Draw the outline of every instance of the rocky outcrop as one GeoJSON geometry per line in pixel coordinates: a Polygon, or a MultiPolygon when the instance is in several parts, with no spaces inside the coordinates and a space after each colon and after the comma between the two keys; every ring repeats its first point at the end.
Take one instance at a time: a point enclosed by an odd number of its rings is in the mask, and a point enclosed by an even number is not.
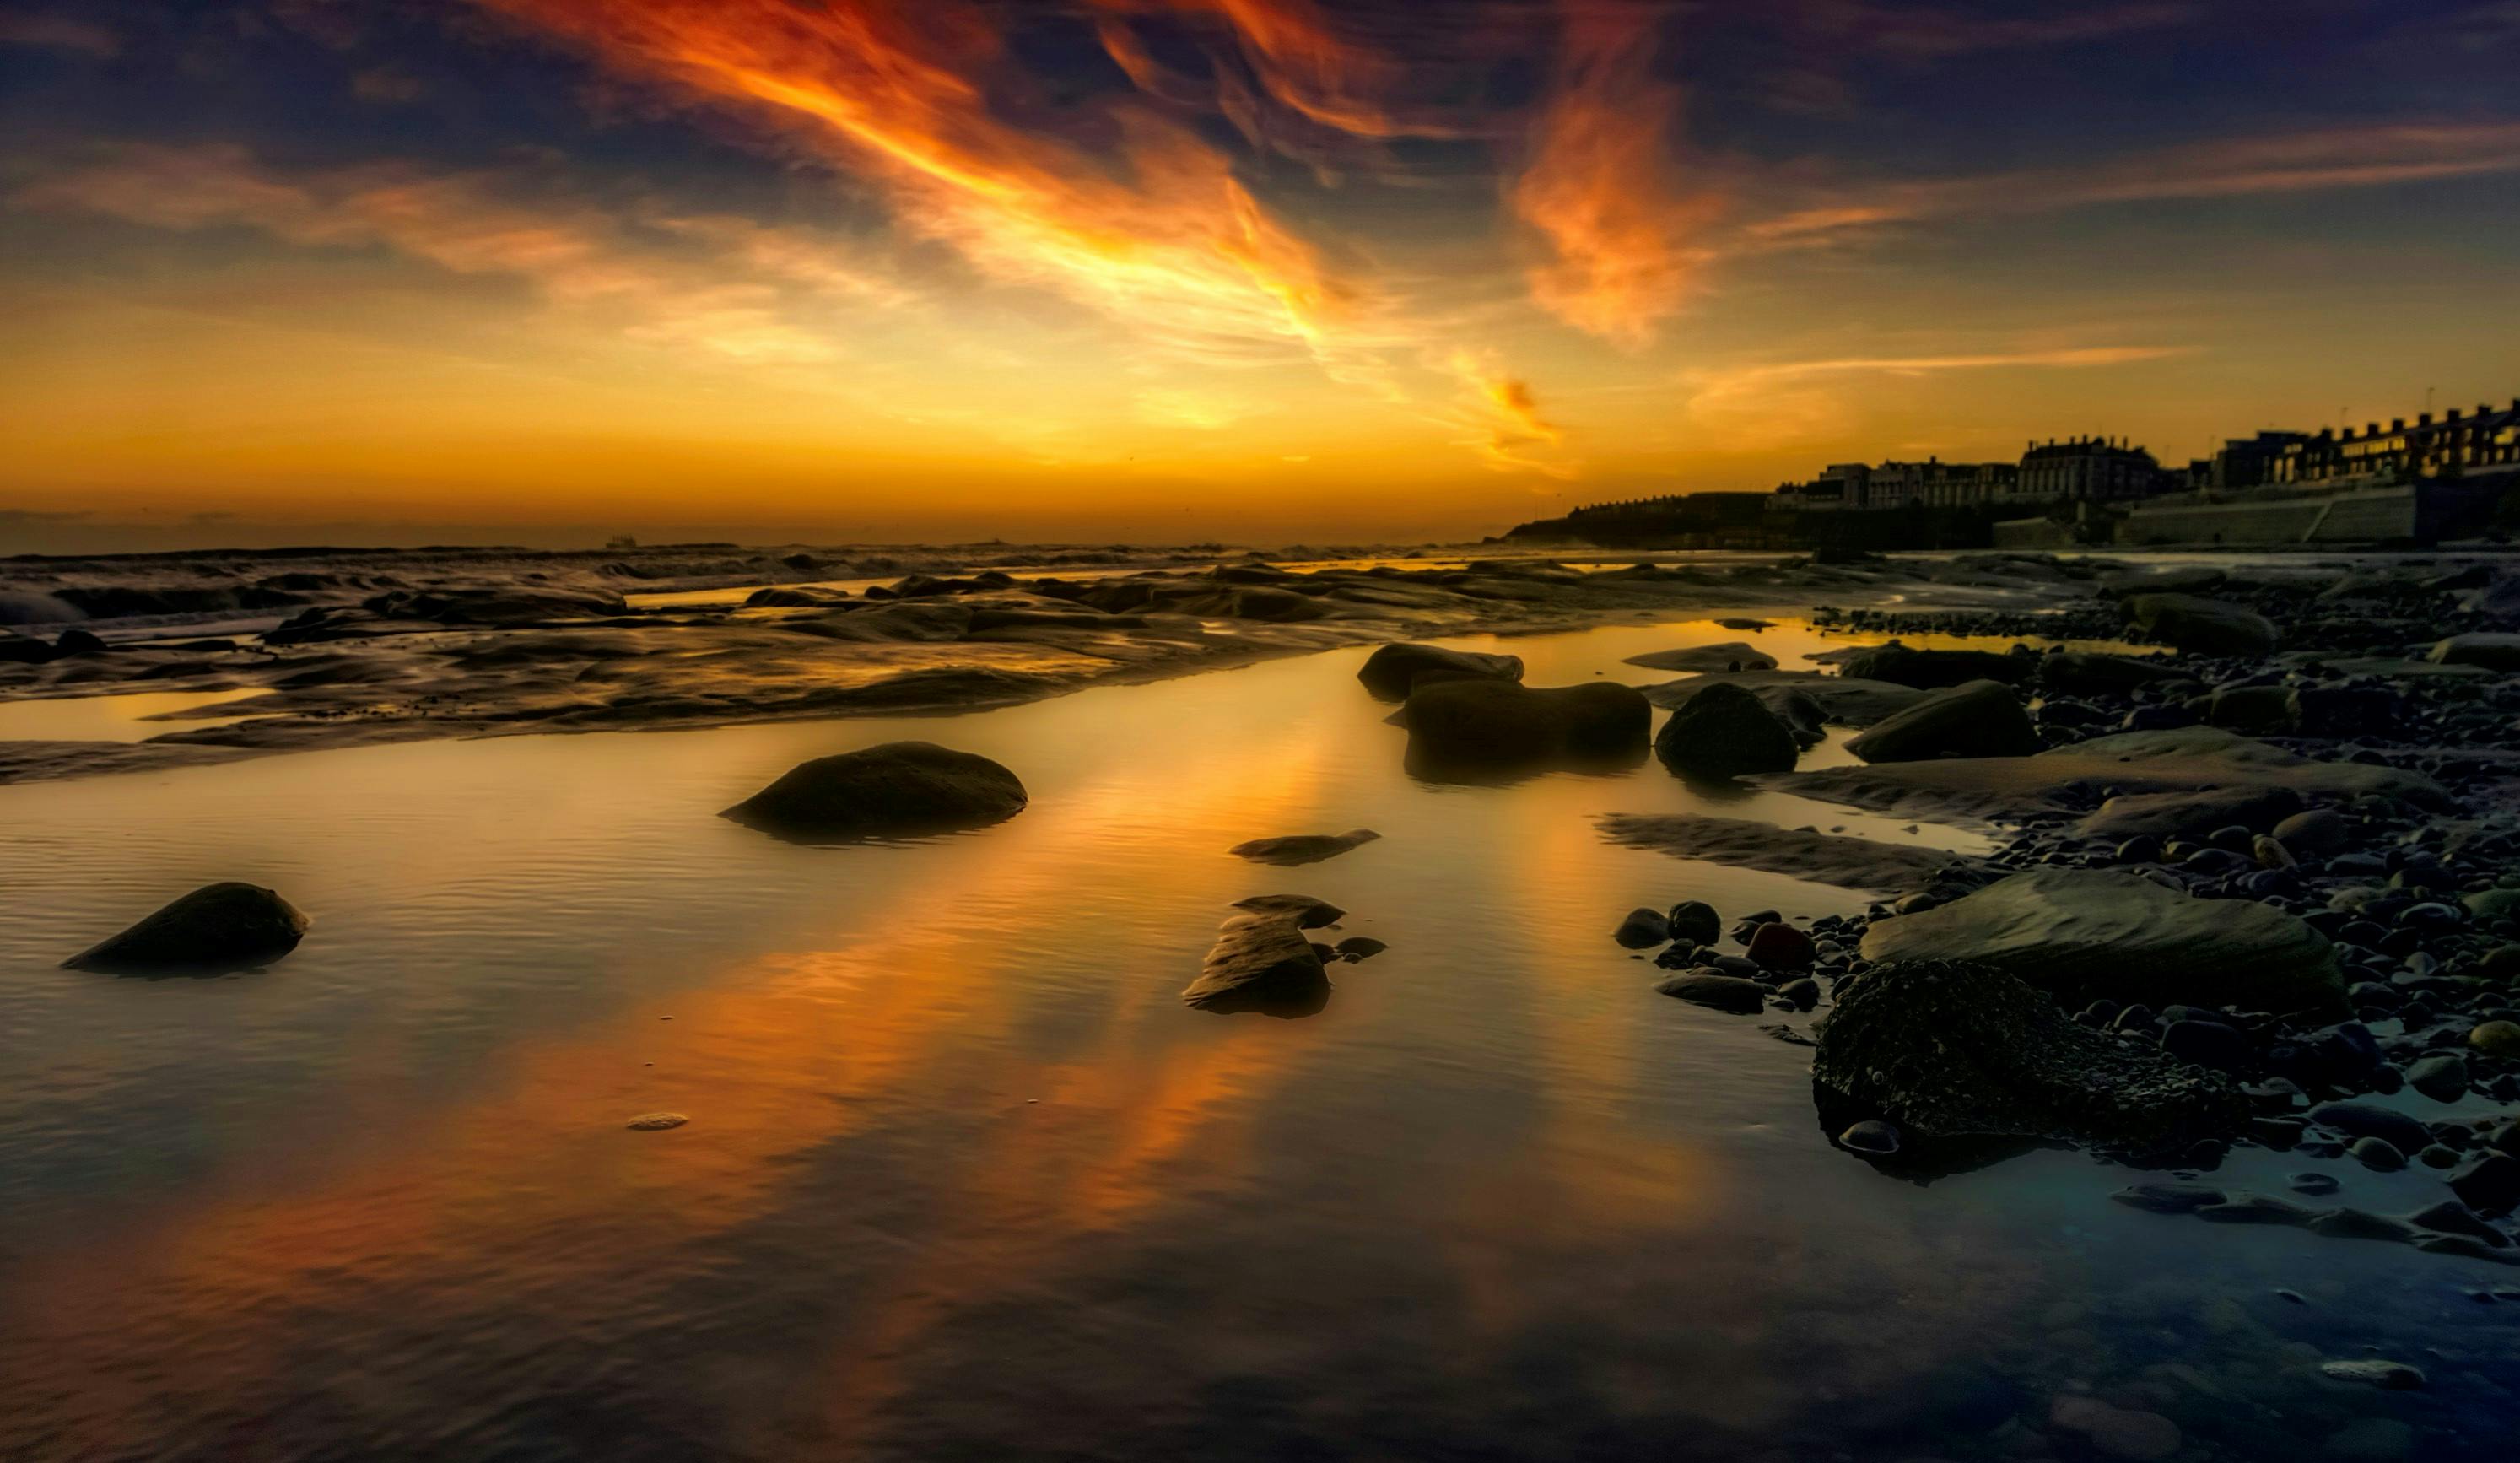
{"type": "Polygon", "coordinates": [[[1224,1014],[1250,1012],[1282,1017],[1310,1015],[1324,1008],[1330,985],[1318,951],[1304,936],[1296,918],[1284,913],[1242,913],[1226,920],[1205,958],[1200,976],[1182,991],[1182,1000],[1192,1008],[1224,1014]]]}
{"type": "Polygon", "coordinates": [[[2263,656],[2272,652],[2281,638],[2275,625],[2264,616],[2242,605],[2186,594],[2149,593],[2132,595],[2123,602],[2127,621],[2138,632],[2158,638],[2183,652],[2225,656],[2263,656]]]}
{"type": "Polygon", "coordinates": [[[1532,688],[1500,679],[1420,680],[1405,702],[1400,715],[1410,734],[1413,753],[1438,763],[1508,768],[1566,756],[1599,755],[1643,749],[1652,719],[1649,706],[1634,688],[1605,681],[1559,688],[1532,688]]]}
{"type": "Polygon", "coordinates": [[[1720,778],[1749,773],[1787,771],[1795,765],[1800,750],[1795,732],[1759,696],[1734,684],[1719,681],[1710,683],[1677,707],[1654,739],[1656,754],[1673,768],[1720,778]]]}
{"type": "Polygon", "coordinates": [[[1931,693],[1854,736],[1846,745],[1849,752],[1868,762],[1905,762],[1951,756],[1975,757],[2031,755],[2042,749],[2041,739],[2019,698],[2003,683],[1982,679],[1931,693]]]}
{"type": "Polygon", "coordinates": [[[2337,958],[2326,938],[2295,916],[2257,901],[2198,899],[2132,874],[2087,869],[2046,869],[2012,876],[1938,908],[1877,921],[1867,931],[1860,953],[1873,961],[1954,960],[2002,968],[2073,1009],[2102,998],[2160,1009],[2175,1004],[2282,1013],[2342,1010],[2344,998],[2337,958]]]}
{"type": "Polygon", "coordinates": [[[912,837],[968,830],[1000,822],[1022,810],[1029,797],[1014,773],[989,758],[922,742],[897,742],[803,762],[752,797],[725,810],[722,815],[750,828],[799,841],[839,841],[884,837],[912,837]]]}
{"type": "Polygon", "coordinates": [[[2148,1046],[2125,1042],[2074,1022],[2048,997],[2003,970],[1983,964],[1928,959],[1881,963],[1837,985],[1834,1008],[1820,1028],[1813,1075],[1822,1086],[1890,1117],[1910,1132],[1936,1138],[1999,1135],[2146,1145],[2237,1130],[2248,1119],[2246,1102],[2228,1076],[2186,1066],[2148,1046]]]}
{"type": "Polygon", "coordinates": [[[1421,676],[1430,679],[1481,679],[1519,682],[1525,669],[1519,657],[1457,651],[1414,643],[1396,643],[1380,646],[1369,657],[1357,677],[1376,698],[1393,701],[1406,699],[1421,676]]]}
{"type": "Polygon", "coordinates": [[[1339,835],[1297,835],[1247,841],[1229,849],[1232,854],[1256,862],[1284,867],[1300,866],[1328,859],[1379,839],[1380,834],[1369,829],[1354,829],[1339,835]]]}
{"type": "Polygon", "coordinates": [[[169,903],[124,931],[63,962],[65,968],[105,973],[145,975],[216,974],[260,967],[284,957],[296,947],[311,924],[307,917],[274,891],[238,881],[206,885],[169,903]]]}

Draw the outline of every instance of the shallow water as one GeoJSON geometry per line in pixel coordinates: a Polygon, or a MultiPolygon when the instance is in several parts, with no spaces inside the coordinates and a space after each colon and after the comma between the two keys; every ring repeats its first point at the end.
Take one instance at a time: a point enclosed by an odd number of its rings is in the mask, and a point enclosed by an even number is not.
{"type": "MultiPolygon", "coordinates": [[[[1812,1106],[1805,1050],[1651,992],[1654,970],[1608,939],[1625,910],[1690,897],[1805,917],[1857,906],[1845,892],[1603,844],[1596,814],[1691,809],[1899,839],[1899,823],[1770,794],[1708,795],[1656,766],[1465,788],[1410,778],[1399,733],[1352,679],[1361,648],[957,717],[401,745],[0,791],[0,1456],[176,1458],[1337,1458],[2090,1456],[2086,1440],[2048,1428],[2052,1397],[2077,1387],[2178,1421],[2190,1456],[2502,1456],[2520,1359],[2520,1304],[2470,1300],[2515,1271],[2404,1249],[2153,1216],[2104,1202],[2135,1173],[2051,1150],[1922,1185],[1889,1178],[1831,1147],[1812,1106]],[[1033,791],[1029,810],[981,834],[904,846],[797,848],[712,816],[801,758],[902,737],[935,739],[1005,760],[1033,791]],[[1337,970],[1329,1006],[1304,1021],[1195,1014],[1177,1001],[1232,899],[1281,890],[1330,898],[1388,952],[1337,970]],[[190,886],[221,877],[274,885],[316,918],[305,944],[265,974],[147,983],[60,972],[54,963],[190,886]],[[1244,838],[1357,827],[1383,839],[1308,869],[1266,869],[1222,851],[1244,838]],[[2381,1394],[2320,1380],[2316,1362],[2369,1348],[2429,1371],[2430,1392],[2381,1394]],[[671,1132],[623,1127],[660,1109],[691,1117],[671,1132]]],[[[1535,684],[1664,677],[1617,663],[1638,651],[1749,637],[1789,665],[1832,641],[1792,625],[1746,637],[1700,622],[1452,644],[1524,655],[1535,684]]],[[[2285,1171],[2333,1167],[2362,1208],[2408,1210],[2439,1196],[2438,1181],[2249,1152],[2222,1179],[2279,1191],[2285,1171]]]]}
{"type": "Polygon", "coordinates": [[[174,731],[232,724],[247,717],[202,715],[200,709],[262,694],[259,687],[206,692],[139,692],[79,697],[0,701],[0,741],[87,741],[134,743],[174,731]]]}

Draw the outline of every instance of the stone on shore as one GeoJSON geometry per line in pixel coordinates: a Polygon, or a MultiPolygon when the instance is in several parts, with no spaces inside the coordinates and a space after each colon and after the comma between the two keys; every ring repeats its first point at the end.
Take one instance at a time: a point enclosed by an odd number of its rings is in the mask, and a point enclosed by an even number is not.
{"type": "Polygon", "coordinates": [[[1299,929],[1310,930],[1334,925],[1345,916],[1346,911],[1316,897],[1298,894],[1261,894],[1235,901],[1233,907],[1253,914],[1284,917],[1293,920],[1299,929]]]}
{"type": "Polygon", "coordinates": [[[2138,835],[2165,838],[2202,835],[2227,826],[2242,826],[2256,833],[2272,830],[2302,809],[2300,795],[2281,787],[2234,787],[2160,793],[2123,795],[2108,800],[2075,826],[2083,836],[2114,843],[2138,835]]]}
{"type": "Polygon", "coordinates": [[[2473,665],[2499,672],[2520,671],[2520,633],[2479,631],[2451,636],[2438,641],[2426,656],[2432,663],[2448,665],[2473,665]]]}
{"type": "Polygon", "coordinates": [[[1777,669],[1773,670],[1713,673],[1645,687],[1642,694],[1655,706],[1674,710],[1714,683],[1732,684],[1752,692],[1790,723],[1797,721],[1798,697],[1818,707],[1824,721],[1859,727],[1869,725],[1921,698],[1922,692],[1904,686],[1815,671],[1777,669]]]}
{"type": "Polygon", "coordinates": [[[1949,689],[1984,679],[2009,685],[2024,683],[2039,668],[2037,657],[1977,651],[1916,649],[1895,642],[1863,649],[1845,657],[1839,666],[1844,675],[1858,679],[1884,682],[1921,690],[1949,689]]]}
{"type": "Polygon", "coordinates": [[[1649,653],[1627,658],[1624,663],[1650,669],[1698,672],[1715,672],[1774,669],[1778,663],[1774,658],[1743,642],[1724,642],[1649,653]]]}
{"type": "Polygon", "coordinates": [[[1000,822],[1022,810],[1029,799],[1014,773],[989,758],[922,742],[906,740],[803,762],[752,797],[723,812],[731,820],[780,837],[800,840],[838,840],[927,835],[968,830],[1000,822]]]}
{"type": "MultiPolygon", "coordinates": [[[[1954,870],[1973,879],[1973,860],[1922,845],[1889,843],[1777,826],[1752,820],[1679,813],[1675,814],[1607,814],[1598,821],[1604,837],[1623,845],[1653,849],[1679,857],[1793,876],[1837,887],[1889,893],[1918,888],[1954,870]]],[[[1695,942],[1713,943],[1721,924],[1695,942]]],[[[1675,937],[1687,938],[1678,930],[1680,910],[1674,909],[1675,937]]]]}
{"type": "Polygon", "coordinates": [[[2105,870],[2046,869],[2014,875],[1941,907],[1874,922],[1861,944],[1865,959],[1964,961],[2001,967],[2076,1010],[2099,998],[2159,1009],[2174,1004],[2278,1012],[2342,1010],[2345,1001],[2336,954],[2323,936],[2291,914],[2255,901],[2198,899],[2135,875],[2105,870]]]}
{"type": "Polygon", "coordinates": [[[1693,968],[1665,979],[1653,987],[1658,993],[1733,1014],[1756,1014],[1765,1009],[1766,987],[1754,980],[1723,974],[1711,968],[1693,968]]]}
{"type": "Polygon", "coordinates": [[[2128,621],[2139,632],[2157,637],[2183,652],[2208,655],[2253,657],[2271,654],[2281,639],[2275,625],[2264,616],[2242,605],[2186,594],[2147,593],[2128,596],[2123,605],[2128,621]]]}
{"type": "Polygon", "coordinates": [[[1244,913],[1226,919],[1205,958],[1201,975],[1181,992],[1184,1002],[1195,1009],[1227,1014],[1249,1012],[1284,1017],[1313,1014],[1325,1005],[1330,987],[1321,958],[1294,917],[1280,913],[1244,913]]]}
{"type": "Polygon", "coordinates": [[[1624,948],[1645,949],[1669,942],[1672,937],[1667,917],[1662,911],[1641,907],[1631,911],[1614,933],[1614,940],[1624,948]]]}
{"type": "Polygon", "coordinates": [[[310,925],[309,919],[273,890],[239,882],[223,882],[202,887],[172,901],[122,932],[62,962],[64,968],[112,974],[216,974],[259,967],[279,960],[296,947],[310,925]]]}
{"type": "Polygon", "coordinates": [[[2520,1025],[2507,1020],[2497,1020],[2480,1024],[2469,1030],[2467,1041],[2471,1048],[2488,1056],[2509,1061],[2520,1061],[2520,1025]]]}
{"type": "Polygon", "coordinates": [[[2165,681],[2182,678],[2186,673],[2167,664],[2164,658],[2140,658],[2080,652],[2065,652],[2040,657],[2037,681],[2043,691],[2070,695],[2101,695],[2124,696],[2165,681]]]}
{"type": "Polygon", "coordinates": [[[1911,706],[1888,716],[1847,741],[1847,751],[1868,762],[1905,762],[1946,757],[1990,757],[2028,755],[2041,751],[2041,740],[2018,697],[2006,684],[1983,678],[1931,693],[1911,706]]]}
{"type": "Polygon", "coordinates": [[[1458,651],[1413,643],[1392,643],[1376,648],[1358,672],[1358,679],[1377,698],[1395,702],[1408,697],[1421,676],[1430,679],[1488,679],[1519,683],[1524,669],[1520,657],[1458,651]]]}
{"type": "Polygon", "coordinates": [[[1229,853],[1256,862],[1288,867],[1318,862],[1333,857],[1379,839],[1378,833],[1368,829],[1355,829],[1339,835],[1297,835],[1249,841],[1230,848],[1229,853]]]}
{"type": "Polygon", "coordinates": [[[1838,984],[1833,1012],[1821,1024],[1813,1074],[1822,1084],[1862,1105],[1884,1112],[1912,1132],[1930,1137],[2003,1135],[2149,1144],[2234,1131],[2247,1122],[2247,1102],[2228,1076],[2183,1065],[2153,1047],[2124,1041],[2074,1022],[2052,999],[2002,969],[1963,961],[1925,959],[1882,962],[1838,984]]]}
{"type": "Polygon", "coordinates": [[[1455,679],[1420,683],[1409,695],[1401,713],[1415,751],[1442,761],[1490,766],[1510,766],[1563,756],[1604,755],[1644,747],[1650,729],[1651,708],[1635,688],[1607,681],[1558,688],[1532,688],[1500,679],[1455,679]]]}
{"type": "Polygon", "coordinates": [[[1678,706],[1654,739],[1656,755],[1675,769],[1723,778],[1748,773],[1786,771],[1794,767],[1801,747],[1792,728],[1755,693],[1728,682],[1712,682],[1678,706]]]}

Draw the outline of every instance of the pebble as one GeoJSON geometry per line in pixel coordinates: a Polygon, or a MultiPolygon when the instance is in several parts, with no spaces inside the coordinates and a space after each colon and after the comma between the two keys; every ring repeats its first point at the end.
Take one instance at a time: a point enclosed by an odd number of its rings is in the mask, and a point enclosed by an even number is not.
{"type": "Polygon", "coordinates": [[[1866,1120],[1852,1125],[1838,1135],[1838,1143],[1851,1151],[1884,1157],[1897,1154],[1901,1147],[1901,1134],[1894,1125],[1879,1120],[1866,1120]]]}
{"type": "Polygon", "coordinates": [[[639,1116],[624,1125],[630,1130],[652,1131],[671,1129],[686,1124],[690,1120],[683,1114],[667,1112],[659,1112],[639,1116]]]}

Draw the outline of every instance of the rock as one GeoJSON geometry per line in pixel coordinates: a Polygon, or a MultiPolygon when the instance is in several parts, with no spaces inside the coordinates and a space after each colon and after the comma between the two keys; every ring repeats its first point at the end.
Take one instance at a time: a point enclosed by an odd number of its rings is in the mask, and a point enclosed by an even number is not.
{"type": "Polygon", "coordinates": [[[2448,637],[2436,643],[2427,655],[2427,660],[2436,664],[2479,666],[2500,672],[2520,671],[2520,634],[2496,632],[2471,632],[2448,637]]]}
{"type": "Polygon", "coordinates": [[[2452,1191],[2470,1208],[2482,1213],[2499,1215],[2520,1207],[2520,1159],[2501,1152],[2489,1152],[2477,1156],[2452,1172],[2447,1181],[2452,1191]]]}
{"type": "Polygon", "coordinates": [[[1778,985],[1776,993],[1779,999],[1800,1010],[1809,1010],[1818,1004],[1822,993],[1818,982],[1807,976],[1778,985]]]}
{"type": "Polygon", "coordinates": [[[2464,1204],[2452,1199],[2437,1203],[2407,1216],[2405,1221],[2419,1228],[2437,1232],[2466,1235],[2477,1240],[2491,1250],[2511,1248],[2512,1240],[2464,1204]]]}
{"type": "Polygon", "coordinates": [[[1561,688],[1531,688],[1502,679],[1453,679],[1419,683],[1405,702],[1401,715],[1410,734],[1413,756],[1488,767],[1511,766],[1561,757],[1604,754],[1644,748],[1652,720],[1650,706],[1634,688],[1605,681],[1561,688]]]}
{"type": "Polygon", "coordinates": [[[2037,679],[2042,690],[2049,694],[2125,696],[2168,680],[2182,679],[2186,674],[2158,657],[2138,658],[2092,653],[2066,652],[2040,657],[2037,679]]]}
{"type": "Polygon", "coordinates": [[[1702,946],[1716,944],[1722,937],[1723,923],[1720,914],[1710,905],[1701,901],[1689,900],[1673,905],[1667,915],[1670,937],[1675,940],[1702,946]]]}
{"type": "Polygon", "coordinates": [[[2364,1103],[2333,1102],[2314,1107],[2308,1115],[2311,1120],[2353,1138],[2375,1137],[2391,1144],[2404,1153],[2412,1153],[2431,1141],[2429,1131],[2419,1120],[2386,1107],[2364,1103]]]}
{"type": "Polygon", "coordinates": [[[2235,825],[2257,832],[2273,828],[2302,807],[2300,796],[2284,787],[2233,787],[2113,796],[2076,824],[2076,831],[2084,836],[2115,843],[2135,836],[2200,837],[2216,829],[2235,825]]]}
{"type": "Polygon", "coordinates": [[[310,926],[308,918],[274,891],[246,883],[224,882],[202,887],[174,900],[124,931],[63,962],[64,968],[112,974],[215,974],[260,967],[281,959],[295,948],[310,926]]]}
{"type": "Polygon", "coordinates": [[[2291,689],[2280,685],[2219,687],[2205,699],[2201,719],[2212,725],[2251,733],[2291,731],[2298,722],[2298,708],[2291,689]]]}
{"type": "Polygon", "coordinates": [[[2115,1407],[2088,1395],[2059,1395],[2050,1406],[2050,1424],[2056,1428],[2082,1434],[2094,1451],[2106,1457],[2134,1460],[2159,1460],[2176,1454],[2182,1443],[2181,1430],[2170,1419],[2157,1413],[2115,1407]]]}
{"type": "Polygon", "coordinates": [[[1756,1014],[1764,1010],[1766,990],[1757,981],[1716,973],[1710,969],[1700,968],[1680,973],[1658,983],[1654,988],[1659,993],[1733,1014],[1756,1014]]]}
{"type": "Polygon", "coordinates": [[[2223,1190],[2206,1185],[2179,1182],[2147,1182],[2135,1184],[2119,1190],[2109,1196],[2113,1202],[2152,1212],[2174,1214],[2191,1213],[2204,1207],[2226,1203],[2228,1198],[2223,1190]]]}
{"type": "Polygon", "coordinates": [[[1233,907],[1246,912],[1291,919],[1299,929],[1310,930],[1335,925],[1347,912],[1319,898],[1298,894],[1261,894],[1236,901],[1233,907]]]}
{"type": "Polygon", "coordinates": [[[1798,971],[1810,968],[1815,956],[1815,942],[1803,932],[1781,922],[1760,925],[1747,943],[1745,956],[1764,969],[1772,971],[1798,971]]]}
{"type": "Polygon", "coordinates": [[[0,664],[41,664],[50,663],[58,657],[52,643],[0,628],[0,664]]]}
{"type": "Polygon", "coordinates": [[[1608,814],[1598,820],[1603,836],[1622,845],[1654,849],[1680,857],[1779,873],[1848,889],[1893,892],[1932,881],[1947,871],[1973,867],[1973,860],[1921,845],[1890,843],[1779,828],[1771,823],[1686,813],[1642,815],[1608,814]]]}
{"type": "Polygon", "coordinates": [[[1248,841],[1230,849],[1230,853],[1252,861],[1279,866],[1298,866],[1326,860],[1379,839],[1378,833],[1368,829],[1355,829],[1339,835],[1296,835],[1248,841]]]}
{"type": "Polygon", "coordinates": [[[659,1112],[640,1116],[629,1120],[624,1126],[630,1130],[649,1131],[668,1130],[684,1125],[690,1120],[684,1114],[670,1112],[659,1112]]]}
{"type": "Polygon", "coordinates": [[[1343,938],[1333,947],[1336,953],[1342,960],[1353,963],[1372,958],[1389,948],[1385,942],[1370,937],[1357,936],[1343,938]]]}
{"type": "Polygon", "coordinates": [[[2320,1369],[2323,1375],[2338,1381],[2360,1384],[2392,1391],[2422,1390],[2427,1384],[2425,1375],[2413,1366],[2390,1360],[2369,1359],[2365,1360],[2335,1360],[2322,1363],[2320,1369]]]}
{"type": "Polygon", "coordinates": [[[1852,1151],[1882,1157],[1894,1156],[1900,1151],[1901,1143],[1899,1131],[1893,1124],[1877,1120],[1866,1120],[1850,1126],[1840,1133],[1836,1140],[1839,1145],[1852,1151]]]}
{"type": "Polygon", "coordinates": [[[2442,1052],[2422,1058],[2411,1064],[2406,1071],[2406,1083],[2417,1092],[2440,1102],[2454,1102],[2467,1094],[2471,1083],[2465,1056],[2455,1052],[2442,1052]]]}
{"type": "Polygon", "coordinates": [[[1666,915],[1659,911],[1642,907],[1631,911],[1614,933],[1614,938],[1621,946],[1632,949],[1648,948],[1668,942],[1672,938],[1666,915]]]}
{"type": "Polygon", "coordinates": [[[2094,999],[2278,1012],[2344,1009],[2343,985],[2334,951],[2323,937],[2292,915],[2255,901],[2196,899],[2136,875],[2113,871],[2049,868],[2015,875],[1938,908],[1872,922],[1860,946],[1865,959],[1963,961],[2000,966],[2077,1010],[2094,999]]]}
{"type": "Polygon", "coordinates": [[[1977,680],[1992,680],[2011,686],[2024,682],[2039,668],[2037,657],[1963,650],[1920,650],[1893,642],[1847,655],[1840,663],[1841,674],[1852,678],[1883,682],[1923,690],[1958,687],[1977,680]]]}
{"type": "Polygon", "coordinates": [[[1800,745],[1791,727],[1755,694],[1736,685],[1721,681],[1709,683],[1676,709],[1654,739],[1655,752],[1668,766],[1714,777],[1790,770],[1798,759],[1800,745]]]}
{"type": "Polygon", "coordinates": [[[2407,1161],[2403,1152],[2389,1141],[2376,1137],[2359,1138],[2348,1147],[2347,1154],[2367,1167],[2377,1171],[2398,1171],[2406,1166],[2407,1161]]]}
{"type": "Polygon", "coordinates": [[[2321,1213],[2272,1196],[2239,1191],[2223,1204],[2203,1206],[2193,1212],[2196,1218],[2209,1222],[2231,1224],[2261,1224],[2307,1228],[2321,1213]]]}
{"type": "Polygon", "coordinates": [[[2510,1021],[2498,1020],[2480,1024],[2470,1030],[2467,1040],[2472,1049],[2489,1056],[2509,1061],[2520,1061],[2520,1025],[2510,1021]]]}
{"type": "Polygon", "coordinates": [[[1282,1017],[1309,1015],[1325,1006],[1330,987],[1321,960],[1294,918],[1284,914],[1239,914],[1225,921],[1204,961],[1201,975],[1181,992],[1183,1001],[1193,1008],[1222,1014],[1252,1012],[1282,1017]]]}
{"type": "Polygon", "coordinates": [[[2247,1103],[2229,1077],[2182,1065],[2157,1050],[2134,1045],[2076,1024],[2046,995],[1993,966],[1930,959],[1878,963],[1837,986],[1835,1007],[1819,1029],[1814,1079],[1929,1138],[1988,1134],[2152,1143],[2186,1135],[2204,1136],[2236,1130],[2247,1122],[2247,1103]]]}
{"type": "Polygon", "coordinates": [[[58,658],[66,658],[106,654],[112,648],[101,637],[88,630],[73,628],[62,632],[56,639],[54,647],[58,658]]]}
{"type": "Polygon", "coordinates": [[[1711,673],[1643,688],[1650,704],[1674,709],[1709,685],[1723,683],[1750,690],[1790,724],[1796,722],[1798,698],[1818,706],[1822,720],[1852,726],[1867,726],[1920,698],[1921,693],[1910,687],[1815,671],[1776,670],[1711,673]]]}
{"type": "Polygon", "coordinates": [[[722,815],[745,826],[783,838],[810,841],[930,835],[973,829],[1000,822],[1021,811],[1029,798],[1014,774],[989,758],[922,742],[905,740],[804,762],[722,815]]]}
{"type": "Polygon", "coordinates": [[[1847,751],[1868,762],[1906,762],[1949,756],[1979,757],[2030,755],[2044,746],[2018,697],[2003,683],[1981,679],[1932,693],[1848,740],[1847,751]]]}
{"type": "Polygon", "coordinates": [[[2241,605],[2185,594],[2152,593],[2132,595],[2122,603],[2128,620],[2138,631],[2160,638],[2182,652],[2224,656],[2258,657],[2271,654],[2279,642],[2279,632],[2271,619],[2241,605]]]}
{"type": "Polygon", "coordinates": [[[1774,658],[1743,642],[1727,642],[1651,653],[1626,658],[1624,663],[1648,669],[1698,672],[1713,672],[1774,669],[1778,663],[1774,658]]]}
{"type": "Polygon", "coordinates": [[[1376,648],[1357,674],[1372,695],[1384,700],[1399,701],[1408,697],[1420,677],[1430,679],[1489,679],[1519,683],[1525,669],[1519,657],[1457,651],[1414,643],[1392,643],[1376,648]]]}
{"type": "Polygon", "coordinates": [[[2248,1038],[2235,1029],[2220,1022],[2190,1019],[2171,1023],[2162,1033],[2162,1048],[2180,1061],[2228,1073],[2238,1074],[2250,1065],[2253,1053],[2248,1038]]]}

